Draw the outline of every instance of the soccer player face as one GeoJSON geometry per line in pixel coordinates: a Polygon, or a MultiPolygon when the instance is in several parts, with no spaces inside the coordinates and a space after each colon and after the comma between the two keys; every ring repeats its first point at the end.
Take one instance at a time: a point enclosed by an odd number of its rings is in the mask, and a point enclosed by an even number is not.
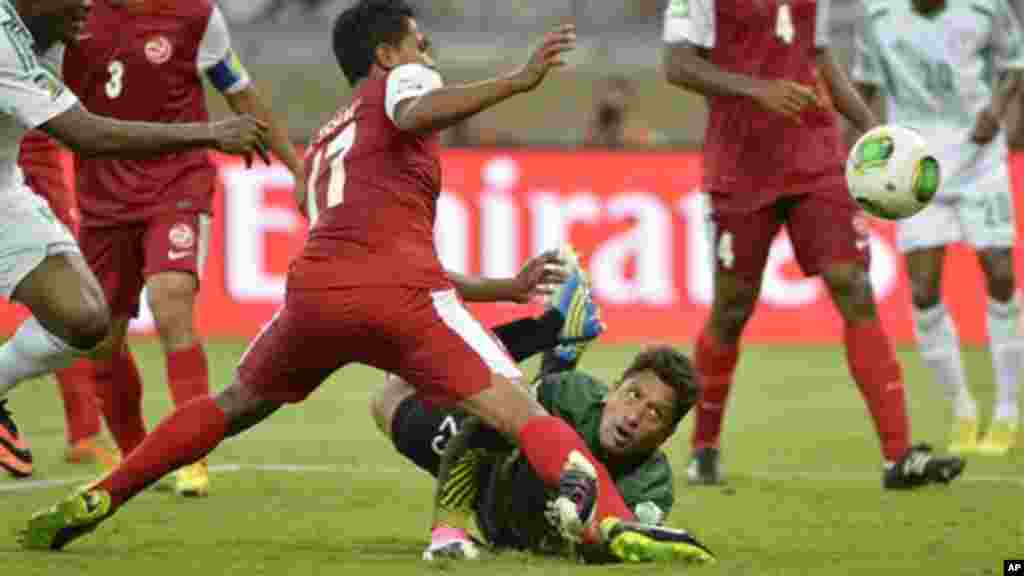
{"type": "Polygon", "coordinates": [[[632,375],[623,381],[607,398],[601,419],[599,434],[601,445],[609,455],[622,456],[653,451],[665,441],[672,432],[676,393],[674,389],[662,382],[653,371],[645,371],[632,375]]]}
{"type": "Polygon", "coordinates": [[[416,19],[408,19],[408,30],[398,47],[397,61],[399,65],[413,63],[419,63],[431,68],[435,68],[436,64],[430,52],[431,46],[430,40],[419,29],[416,19]]]}
{"type": "Polygon", "coordinates": [[[40,0],[35,7],[34,14],[25,19],[33,33],[40,29],[44,30],[47,35],[65,42],[71,42],[83,36],[89,14],[93,6],[93,0],[40,0]],[[28,20],[35,21],[30,24],[28,20]]]}

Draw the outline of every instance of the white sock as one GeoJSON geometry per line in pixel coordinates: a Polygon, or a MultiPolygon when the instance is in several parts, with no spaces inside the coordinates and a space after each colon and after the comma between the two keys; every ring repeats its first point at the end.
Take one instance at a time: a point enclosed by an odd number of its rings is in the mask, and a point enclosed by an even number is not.
{"type": "Polygon", "coordinates": [[[0,399],[4,398],[11,389],[24,380],[52,372],[68,366],[78,357],[86,353],[69,345],[47,331],[35,318],[31,317],[21,324],[14,336],[0,347],[0,399]]]}
{"type": "Polygon", "coordinates": [[[1020,307],[1016,294],[1010,301],[1003,303],[989,298],[987,310],[988,333],[996,386],[996,401],[993,419],[1017,421],[1019,415],[1017,394],[1018,390],[1018,374],[1024,366],[1024,343],[1018,334],[1018,323],[1020,315],[1020,307]]]}
{"type": "Polygon", "coordinates": [[[943,303],[939,304],[924,311],[913,306],[914,325],[919,351],[925,363],[931,370],[937,382],[942,386],[945,396],[952,402],[955,418],[977,419],[976,405],[967,386],[956,328],[943,303]]]}

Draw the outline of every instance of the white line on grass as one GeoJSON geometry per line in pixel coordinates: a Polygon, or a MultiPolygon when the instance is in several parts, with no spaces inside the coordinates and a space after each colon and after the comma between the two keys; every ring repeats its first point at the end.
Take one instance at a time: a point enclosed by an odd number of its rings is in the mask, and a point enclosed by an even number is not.
{"type": "MultiPolygon", "coordinates": [[[[343,465],[337,466],[323,465],[281,464],[232,464],[210,465],[210,474],[223,474],[247,471],[294,474],[325,473],[356,475],[380,475],[405,474],[409,472],[409,467],[358,465],[343,465]]],[[[875,474],[816,472],[745,473],[739,476],[766,481],[877,481],[879,476],[875,474]]],[[[70,485],[82,484],[95,480],[97,476],[76,476],[71,477],[37,480],[25,480],[0,482],[0,493],[23,492],[70,485]]],[[[999,475],[974,475],[968,474],[956,482],[961,483],[989,483],[1010,484],[1024,487],[1024,478],[999,475]]]]}

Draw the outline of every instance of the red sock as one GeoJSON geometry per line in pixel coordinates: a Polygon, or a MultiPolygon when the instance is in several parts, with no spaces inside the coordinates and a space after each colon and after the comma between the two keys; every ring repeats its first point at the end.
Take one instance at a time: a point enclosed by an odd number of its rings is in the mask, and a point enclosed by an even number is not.
{"type": "Polygon", "coordinates": [[[126,348],[107,361],[97,361],[93,363],[97,398],[108,427],[123,455],[127,455],[141,443],[146,434],[145,426],[142,414],[142,383],[132,355],[126,348]]]}
{"type": "Polygon", "coordinates": [[[95,386],[92,376],[93,372],[88,360],[82,359],[55,374],[62,396],[66,421],[66,433],[68,444],[72,445],[87,438],[98,436],[101,430],[99,410],[95,397],[95,386]]]}
{"type": "Polygon", "coordinates": [[[727,346],[714,341],[705,328],[698,339],[695,349],[695,367],[700,378],[701,387],[700,398],[697,404],[695,425],[691,441],[694,450],[706,447],[716,447],[719,443],[722,421],[738,358],[739,350],[737,346],[727,346]]]}
{"type": "Polygon", "coordinates": [[[106,489],[111,494],[112,504],[116,508],[168,473],[199,460],[211,452],[223,439],[227,430],[227,420],[224,413],[211,397],[205,396],[193,400],[178,408],[158,425],[135,450],[131,452],[113,472],[99,483],[99,487],[106,489]]]}
{"type": "Polygon", "coordinates": [[[173,402],[175,406],[179,407],[196,397],[209,395],[209,388],[206,356],[203,348],[199,342],[188,348],[172,351],[167,354],[167,376],[173,402]]]}
{"type": "Polygon", "coordinates": [[[519,432],[519,445],[534,470],[546,485],[553,488],[558,485],[568,455],[574,450],[581,452],[597,469],[599,485],[596,524],[606,517],[613,516],[626,520],[633,520],[634,516],[631,510],[625,503],[613,480],[604,465],[594,457],[576,432],[561,419],[551,416],[539,416],[530,419],[519,432]]]}
{"type": "Polygon", "coordinates": [[[855,325],[845,324],[844,339],[849,370],[866,402],[881,441],[883,454],[887,461],[898,461],[909,449],[909,427],[901,369],[886,333],[877,319],[855,325]]]}

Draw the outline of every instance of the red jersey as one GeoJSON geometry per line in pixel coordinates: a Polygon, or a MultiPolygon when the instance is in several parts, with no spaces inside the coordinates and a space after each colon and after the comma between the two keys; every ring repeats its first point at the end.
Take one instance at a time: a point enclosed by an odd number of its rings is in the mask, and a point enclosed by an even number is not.
{"type": "Polygon", "coordinates": [[[364,79],[354,92],[351,103],[322,128],[307,148],[305,162],[308,192],[306,212],[313,225],[303,251],[291,265],[288,288],[323,288],[375,285],[397,285],[437,289],[452,287],[435,251],[433,231],[441,180],[438,134],[420,135],[401,131],[392,120],[393,106],[404,98],[424,93],[441,82],[437,73],[415,63],[394,69],[385,76],[364,79]]]}
{"type": "Polygon", "coordinates": [[[77,219],[74,195],[66,180],[60,149],[56,142],[41,131],[31,130],[22,138],[18,163],[24,174],[27,183],[33,191],[46,199],[57,218],[73,231],[77,229],[77,219]]]}
{"type": "Polygon", "coordinates": [[[768,205],[782,196],[820,190],[832,193],[843,190],[845,154],[840,135],[837,116],[817,68],[817,51],[827,46],[829,1],[823,0],[673,0],[666,11],[665,42],[684,41],[708,50],[710,61],[718,67],[729,72],[765,79],[784,79],[814,88],[825,106],[805,108],[798,124],[788,118],[762,108],[749,97],[709,97],[710,116],[704,143],[705,187],[712,195],[717,210],[748,211],[768,205]]]}
{"type": "MultiPolygon", "coordinates": [[[[86,39],[66,48],[62,69],[65,82],[90,112],[123,120],[169,123],[202,122],[208,119],[201,73],[210,65],[207,45],[216,51],[224,52],[222,36],[222,18],[210,0],[181,0],[171,3],[145,3],[137,9],[109,0],[98,0],[91,12],[86,39]]],[[[209,212],[214,186],[215,170],[205,150],[196,150],[148,159],[76,159],[77,187],[83,227],[108,226],[144,220],[156,213],[169,210],[209,212]]]]}

